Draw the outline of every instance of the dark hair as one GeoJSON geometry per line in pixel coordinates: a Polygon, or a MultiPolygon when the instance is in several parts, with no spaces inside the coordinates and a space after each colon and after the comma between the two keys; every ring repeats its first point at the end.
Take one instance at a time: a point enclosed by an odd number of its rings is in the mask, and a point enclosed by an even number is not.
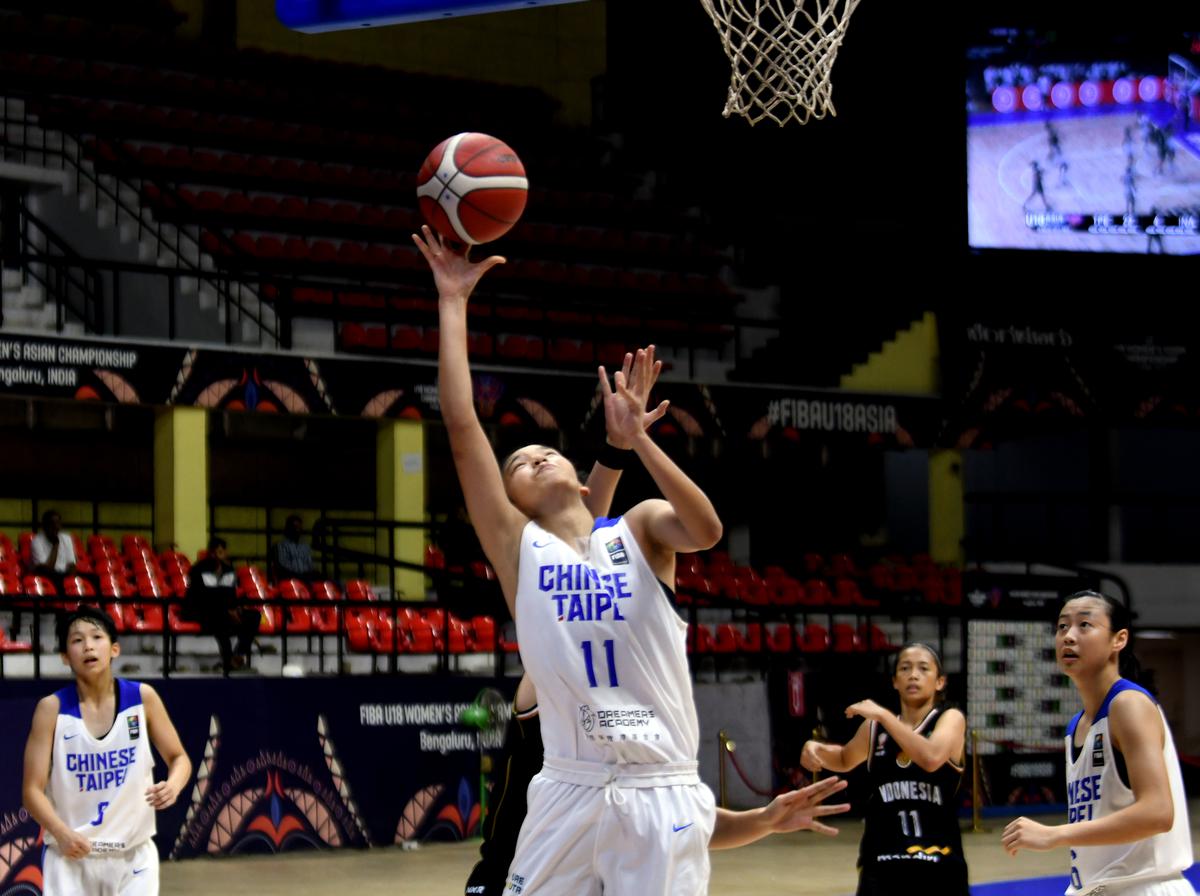
{"type": "Polygon", "coordinates": [[[935,662],[938,677],[944,676],[945,674],[941,658],[937,650],[925,642],[913,641],[902,646],[897,652],[894,660],[892,673],[894,678],[897,673],[900,657],[904,651],[914,648],[919,648],[924,650],[931,654],[935,662]]]}
{"type": "Polygon", "coordinates": [[[60,653],[65,653],[67,649],[67,640],[71,626],[78,621],[84,621],[93,623],[104,630],[111,642],[116,643],[118,639],[118,632],[112,619],[104,612],[98,608],[93,606],[80,605],[78,608],[65,614],[61,619],[57,627],[57,633],[60,653]]]}
{"type": "Polygon", "coordinates": [[[59,517],[61,520],[61,516],[57,510],[49,509],[42,514],[41,520],[43,529],[46,528],[54,517],[59,517]]]}
{"type": "Polygon", "coordinates": [[[218,547],[223,548],[227,548],[227,543],[225,539],[217,536],[214,536],[209,539],[207,550],[209,554],[213,553],[218,547]]]}
{"type": "Polygon", "coordinates": [[[1085,589],[1066,595],[1063,605],[1075,599],[1090,598],[1098,599],[1106,606],[1111,629],[1114,634],[1125,628],[1129,633],[1129,639],[1120,652],[1118,658],[1118,671],[1122,677],[1137,683],[1142,676],[1140,664],[1133,651],[1134,634],[1133,629],[1133,615],[1128,606],[1107,594],[1089,589],[1085,589]]]}
{"type": "Polygon", "coordinates": [[[285,527],[291,524],[293,520],[303,524],[302,517],[298,514],[290,514],[285,521],[285,527]]]}

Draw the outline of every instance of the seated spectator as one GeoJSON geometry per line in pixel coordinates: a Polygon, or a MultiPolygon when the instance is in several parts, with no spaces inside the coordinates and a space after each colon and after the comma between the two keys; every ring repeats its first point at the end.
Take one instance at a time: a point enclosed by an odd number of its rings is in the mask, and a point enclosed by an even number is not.
{"type": "Polygon", "coordinates": [[[74,542],[70,535],[62,530],[61,515],[55,510],[47,510],[42,517],[42,531],[35,536],[31,544],[31,556],[34,573],[49,578],[54,584],[57,590],[61,592],[64,577],[75,572],[77,559],[75,555],[74,542]]]}
{"type": "Polygon", "coordinates": [[[203,629],[216,638],[221,658],[221,666],[225,676],[234,670],[245,668],[246,660],[261,622],[261,613],[255,609],[238,605],[235,571],[228,559],[227,544],[224,539],[215,536],[209,540],[207,555],[192,566],[189,576],[189,586],[181,611],[182,618],[200,623],[203,629]],[[230,645],[233,635],[237,637],[236,649],[230,645]]]}
{"type": "Polygon", "coordinates": [[[284,538],[276,544],[272,554],[270,571],[273,583],[295,578],[309,584],[316,578],[311,548],[301,540],[304,532],[301,516],[293,514],[285,522],[284,538]]]}

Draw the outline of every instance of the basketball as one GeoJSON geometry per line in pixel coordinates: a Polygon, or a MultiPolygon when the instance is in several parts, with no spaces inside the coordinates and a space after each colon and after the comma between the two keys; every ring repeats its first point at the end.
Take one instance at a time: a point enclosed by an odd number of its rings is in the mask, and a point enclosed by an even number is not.
{"type": "Polygon", "coordinates": [[[512,149],[497,138],[482,133],[460,133],[441,142],[428,155],[419,171],[417,194],[421,212],[427,223],[444,237],[471,245],[493,241],[503,235],[518,221],[526,204],[528,185],[523,164],[512,149]]]}

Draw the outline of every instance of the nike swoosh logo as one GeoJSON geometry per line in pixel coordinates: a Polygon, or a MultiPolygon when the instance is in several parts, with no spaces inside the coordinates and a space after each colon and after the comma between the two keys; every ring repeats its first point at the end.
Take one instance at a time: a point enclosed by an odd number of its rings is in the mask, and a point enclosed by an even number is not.
{"type": "Polygon", "coordinates": [[[688,828],[692,826],[695,823],[688,823],[683,825],[673,825],[673,832],[679,832],[688,828]]]}
{"type": "Polygon", "coordinates": [[[540,543],[534,541],[532,545],[535,548],[544,548],[550,546],[552,542],[540,543]]]}
{"type": "Polygon", "coordinates": [[[64,734],[63,737],[64,740],[69,740],[74,738],[78,736],[78,732],[74,734],[64,734]]]}
{"type": "Polygon", "coordinates": [[[142,868],[144,869],[136,869],[131,872],[135,875],[139,875],[149,869],[145,868],[142,868]]]}

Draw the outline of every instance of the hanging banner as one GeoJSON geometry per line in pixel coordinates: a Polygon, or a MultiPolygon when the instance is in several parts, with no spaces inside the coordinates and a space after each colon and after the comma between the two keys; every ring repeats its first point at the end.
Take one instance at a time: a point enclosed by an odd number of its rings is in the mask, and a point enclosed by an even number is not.
{"type": "MultiPolygon", "coordinates": [[[[461,711],[473,702],[483,686],[497,687],[508,700],[516,681],[406,675],[401,677],[306,680],[257,678],[154,681],[193,764],[194,775],[174,806],[158,814],[156,842],[164,858],[389,845],[409,841],[460,840],[477,835],[480,823],[481,752],[500,749],[506,717],[484,732],[457,722],[461,711]]],[[[3,752],[12,758],[0,775],[0,892],[37,893],[41,887],[39,827],[21,806],[21,755],[36,701],[63,683],[47,681],[8,681],[0,707],[9,721],[3,752]]],[[[155,777],[160,781],[166,774],[160,762],[155,777]]]]}
{"type": "MultiPolygon", "coordinates": [[[[152,405],[183,405],[248,413],[333,415],[372,418],[439,419],[435,361],[335,357],[146,343],[62,339],[46,336],[0,335],[0,394],[152,405]]],[[[702,384],[663,382],[655,389],[654,400],[668,399],[671,407],[655,431],[687,438],[766,440],[777,437],[796,440],[811,436],[855,439],[887,447],[927,446],[940,425],[941,405],[938,399],[758,386],[707,386],[702,384]]],[[[485,424],[569,433],[600,431],[603,426],[602,397],[595,372],[520,370],[478,367],[473,377],[477,411],[485,424]]]]}

